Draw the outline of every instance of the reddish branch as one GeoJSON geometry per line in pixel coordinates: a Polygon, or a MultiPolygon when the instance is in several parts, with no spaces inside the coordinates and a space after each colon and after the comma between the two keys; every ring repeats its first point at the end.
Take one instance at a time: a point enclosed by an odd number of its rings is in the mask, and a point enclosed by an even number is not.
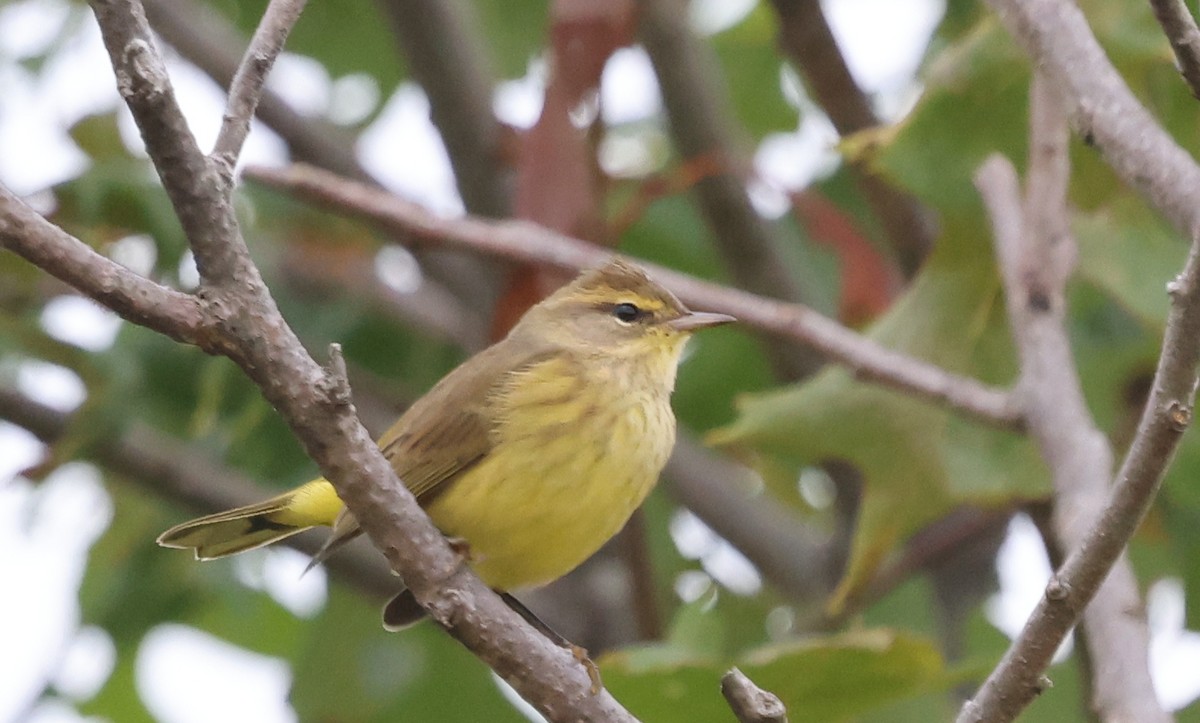
{"type": "MultiPolygon", "coordinates": [[[[946,405],[994,425],[1013,428],[1022,424],[1006,393],[972,379],[954,375],[930,363],[890,350],[802,305],[782,302],[691,277],[673,270],[649,264],[642,264],[691,306],[733,314],[745,325],[808,345],[820,353],[853,369],[859,377],[946,405]]],[[[367,220],[405,242],[447,244],[513,260],[538,262],[556,268],[574,270],[596,266],[609,258],[612,252],[522,221],[491,221],[469,217],[456,219],[440,218],[422,207],[360,183],[309,167],[293,166],[287,169],[247,168],[246,177],[295,194],[338,213],[348,214],[367,220]]]]}

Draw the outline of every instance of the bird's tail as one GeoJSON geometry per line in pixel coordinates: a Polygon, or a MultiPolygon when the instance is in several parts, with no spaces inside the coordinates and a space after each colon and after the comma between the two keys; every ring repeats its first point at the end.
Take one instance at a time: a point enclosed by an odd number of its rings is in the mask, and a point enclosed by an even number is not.
{"type": "Polygon", "coordinates": [[[331,485],[325,479],[318,479],[266,501],[206,516],[180,524],[162,533],[157,540],[158,544],[169,548],[193,549],[198,560],[214,559],[257,548],[282,539],[314,526],[333,526],[343,508],[343,504],[331,485]]]}

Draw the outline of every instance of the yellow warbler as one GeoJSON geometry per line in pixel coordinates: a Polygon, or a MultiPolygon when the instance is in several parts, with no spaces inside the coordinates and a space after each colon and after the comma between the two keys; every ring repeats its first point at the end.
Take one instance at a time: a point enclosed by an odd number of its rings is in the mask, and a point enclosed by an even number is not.
{"type": "MultiPolygon", "coordinates": [[[[696,330],[733,321],[728,315],[693,312],[639,269],[618,259],[585,274],[527,311],[506,338],[461,364],[408,409],[378,443],[396,472],[445,535],[463,542],[467,559],[484,582],[499,591],[546,584],[575,568],[618,532],[653,487],[671,451],[676,425],[669,402],[684,341],[696,330]]],[[[157,540],[162,546],[194,549],[197,559],[213,559],[266,545],[313,526],[334,526],[334,532],[314,563],[360,530],[328,481],[319,479],[264,502],[200,518],[166,530],[157,540]]],[[[398,626],[415,620],[421,609],[404,592],[385,608],[385,625],[398,626]]]]}

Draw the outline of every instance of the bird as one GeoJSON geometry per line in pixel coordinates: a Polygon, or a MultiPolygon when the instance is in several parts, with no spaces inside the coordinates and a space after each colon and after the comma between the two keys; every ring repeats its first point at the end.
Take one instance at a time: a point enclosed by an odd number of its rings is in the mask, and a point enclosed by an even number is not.
{"type": "MultiPolygon", "coordinates": [[[[635,264],[615,257],[604,265],[587,271],[529,309],[504,338],[459,365],[409,408],[377,442],[383,454],[436,526],[455,545],[478,576],[516,610],[560,644],[566,643],[509,594],[512,590],[542,586],[577,567],[620,530],[654,486],[673,448],[676,424],[670,401],[685,342],[698,330],[735,321],[726,314],[692,311],[635,264]]],[[[330,482],[321,478],[262,502],[201,517],[169,528],[156,539],[160,546],[193,550],[197,559],[212,560],[267,545],[312,527],[329,525],[334,530],[312,561],[316,565],[361,530],[330,482]]],[[[397,630],[418,620],[425,612],[406,589],[384,606],[384,627],[397,630]]]]}

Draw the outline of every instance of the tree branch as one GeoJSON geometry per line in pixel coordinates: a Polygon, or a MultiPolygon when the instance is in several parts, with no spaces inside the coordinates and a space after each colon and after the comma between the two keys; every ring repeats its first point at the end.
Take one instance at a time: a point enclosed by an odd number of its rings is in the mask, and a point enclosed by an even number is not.
{"type": "Polygon", "coordinates": [[[721,691],[739,723],[787,723],[788,719],[786,710],[781,700],[775,695],[758,687],[736,667],[726,673],[721,679],[721,691]]]}
{"type": "Polygon", "coordinates": [[[41,216],[6,188],[0,185],[0,246],[22,257],[133,322],[164,334],[177,341],[196,345],[210,352],[213,348],[208,338],[207,320],[201,307],[195,297],[166,287],[139,276],[73,238],[41,216]]]}
{"type": "Polygon", "coordinates": [[[1175,54],[1179,70],[1194,97],[1200,100],[1200,31],[1193,16],[1183,0],[1150,0],[1151,7],[1175,54]]]}
{"type": "MultiPolygon", "coordinates": [[[[153,47],[145,17],[137,0],[95,0],[95,11],[122,90],[199,262],[203,261],[200,297],[221,349],[243,369],[279,411],[372,540],[431,616],[474,652],[550,720],[633,720],[606,691],[593,692],[589,674],[573,655],[528,625],[467,568],[424,514],[356,417],[336,347],[328,369],[322,369],[307,353],[281,317],[249,256],[217,173],[196,147],[179,114],[165,70],[153,47]]],[[[55,240],[65,247],[82,245],[65,234],[55,240]]],[[[70,275],[89,275],[94,269],[79,265],[70,275]]]]}
{"type": "Polygon", "coordinates": [[[213,159],[227,169],[230,177],[246,137],[268,75],[286,40],[304,7],[307,0],[271,0],[260,23],[230,84],[225,115],[212,154],[213,159]]]}
{"type": "Polygon", "coordinates": [[[1056,572],[1030,620],[974,700],[968,703],[958,717],[959,723],[1010,720],[1039,692],[1040,661],[1046,646],[1056,647],[1079,617],[1089,600],[1095,595],[1151,504],[1184,431],[1191,423],[1195,385],[1195,369],[1200,353],[1200,235],[1196,236],[1183,272],[1169,284],[1172,306],[1151,397],[1146,406],[1133,443],[1116,477],[1118,483],[1109,502],[1080,545],[1056,572]]]}
{"type": "MultiPolygon", "coordinates": [[[[1065,284],[1077,253],[1067,225],[1066,193],[1069,176],[1066,120],[1046,79],[1035,73],[1032,91],[1029,180],[1024,209],[1019,199],[1016,175],[1008,161],[994,156],[980,169],[977,180],[996,229],[995,246],[1005,284],[1009,315],[1020,358],[1021,378],[1018,386],[1029,430],[1051,470],[1055,488],[1054,528],[1060,547],[1068,551],[1080,548],[1089,527],[1101,514],[1112,473],[1112,453],[1104,434],[1097,429],[1084,400],[1065,324],[1065,284]]],[[[1094,710],[1105,720],[1163,721],[1169,719],[1156,700],[1148,666],[1149,640],[1137,586],[1132,567],[1123,555],[1084,614],[1084,640],[1093,664],[1090,687],[1094,710]]],[[[1060,640],[1036,641],[1038,658],[1025,661],[1039,673],[1048,666],[1060,640]]],[[[1020,697],[1005,695],[1005,702],[1018,702],[1020,697]]]]}
{"type": "MultiPolygon", "coordinates": [[[[146,12],[154,29],[184,57],[203,71],[222,87],[230,87],[244,53],[237,29],[206,6],[202,6],[191,0],[144,0],[146,12]]],[[[358,162],[354,150],[354,139],[343,129],[328,123],[298,114],[282,99],[271,91],[263,88],[256,110],[257,116],[284,139],[294,159],[301,160],[362,181],[375,182],[358,162]]]]}
{"type": "Polygon", "coordinates": [[[1200,220],[1200,167],[1161,127],[1132,94],[1098,44],[1081,10],[1070,0],[987,0],[1010,32],[1059,90],[1073,128],[1087,144],[1096,146],[1123,182],[1141,194],[1181,233],[1191,238],[1200,220]]]}
{"type": "MultiPolygon", "coordinates": [[[[946,405],[978,419],[1007,428],[1020,428],[1021,420],[1007,393],[971,379],[957,376],[931,364],[886,348],[801,305],[782,302],[701,280],[665,268],[643,263],[662,283],[677,293],[684,301],[699,308],[728,312],[750,327],[806,344],[829,358],[847,365],[861,378],[946,405]]],[[[382,191],[314,168],[296,165],[286,169],[246,168],[245,177],[305,198],[335,212],[352,215],[368,221],[408,243],[435,243],[453,245],[508,259],[531,261],[565,270],[576,270],[600,265],[613,254],[609,251],[522,221],[488,221],[474,218],[448,219],[435,216],[426,209],[382,191]]]]}
{"type": "Polygon", "coordinates": [[[1086,141],[1097,146],[1121,179],[1144,195],[1166,218],[1193,240],[1184,269],[1168,286],[1171,303],[1161,355],[1151,391],[1132,444],[1116,477],[1117,485],[1103,513],[1052,578],[1045,595],[1023,631],[978,694],[960,713],[959,721],[1010,720],[1039,691],[1044,649],[1058,645],[1107,576],[1152,502],[1181,436],[1191,421],[1196,382],[1195,368],[1200,356],[1200,211],[1194,201],[1200,186],[1200,167],[1170,138],[1135,99],[1102,52],[1078,7],[1064,0],[988,0],[1008,28],[1034,59],[1036,66],[1056,84],[1074,126],[1086,141]]]}

